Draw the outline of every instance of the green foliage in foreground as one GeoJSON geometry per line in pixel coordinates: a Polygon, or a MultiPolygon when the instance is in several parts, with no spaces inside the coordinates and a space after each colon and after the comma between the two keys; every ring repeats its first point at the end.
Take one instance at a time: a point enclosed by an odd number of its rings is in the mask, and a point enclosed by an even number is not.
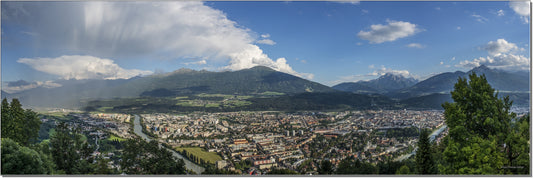
{"type": "Polygon", "coordinates": [[[430,140],[429,138],[430,132],[429,130],[423,130],[420,135],[419,138],[418,144],[418,148],[415,159],[416,159],[416,165],[417,173],[426,175],[429,174],[435,174],[437,173],[437,169],[432,153],[433,149],[432,151],[430,140]]]}
{"type": "Polygon", "coordinates": [[[267,173],[267,174],[272,175],[295,175],[299,174],[298,172],[288,169],[276,169],[278,168],[274,169],[267,173]]]}
{"type": "Polygon", "coordinates": [[[159,147],[156,141],[147,142],[143,140],[139,140],[129,139],[124,144],[124,148],[122,161],[120,163],[123,171],[127,174],[147,174],[151,175],[158,174],[185,174],[185,165],[182,159],[178,159],[173,156],[171,152],[162,147],[159,147]]]}
{"type": "Polygon", "coordinates": [[[228,170],[220,169],[215,168],[213,165],[208,165],[205,170],[206,171],[202,172],[202,175],[235,175],[239,174],[237,172],[228,170]]]}
{"type": "Polygon", "coordinates": [[[1,154],[2,168],[1,172],[3,175],[10,174],[49,174],[53,172],[54,165],[50,158],[46,155],[41,152],[38,152],[30,148],[20,145],[16,142],[11,139],[7,138],[1,138],[1,154]]]}
{"type": "Polygon", "coordinates": [[[449,133],[446,137],[447,142],[443,154],[443,162],[439,167],[439,171],[444,174],[483,174],[487,175],[502,174],[529,174],[529,145],[526,140],[520,138],[529,134],[529,115],[515,121],[512,120],[516,118],[516,113],[510,112],[512,101],[507,97],[500,99],[495,91],[488,83],[484,75],[478,77],[475,73],[469,74],[469,81],[465,78],[459,78],[451,94],[454,101],[453,103],[446,102],[443,106],[445,110],[444,115],[449,129],[449,133]]]}
{"type": "Polygon", "coordinates": [[[33,143],[37,140],[38,136],[39,129],[41,122],[37,116],[37,114],[30,109],[24,110],[18,99],[13,99],[10,105],[7,100],[8,99],[3,98],[1,105],[1,138],[9,138],[22,145],[27,146],[31,143],[33,143]]]}
{"type": "Polygon", "coordinates": [[[372,164],[367,162],[364,162],[358,159],[351,158],[347,158],[342,160],[341,160],[335,173],[338,174],[350,174],[354,175],[365,174],[377,174],[379,173],[377,168],[372,164]]]}
{"type": "Polygon", "coordinates": [[[89,155],[95,150],[86,142],[88,141],[82,139],[84,135],[81,135],[79,130],[75,129],[69,129],[67,123],[61,123],[57,126],[57,130],[54,135],[51,136],[50,141],[51,149],[50,149],[54,162],[57,166],[57,169],[63,171],[67,174],[88,174],[93,172],[93,168],[91,164],[94,160],[89,155]]]}

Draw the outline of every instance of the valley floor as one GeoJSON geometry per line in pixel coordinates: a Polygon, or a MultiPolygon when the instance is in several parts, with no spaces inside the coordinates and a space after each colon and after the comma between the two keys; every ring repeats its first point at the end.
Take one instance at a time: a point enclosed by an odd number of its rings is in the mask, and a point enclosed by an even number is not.
{"type": "MultiPolygon", "coordinates": [[[[221,170],[258,174],[266,173],[274,169],[287,169],[302,173],[311,173],[316,172],[320,162],[327,159],[335,166],[339,165],[340,160],[351,157],[373,163],[387,160],[391,160],[410,153],[414,150],[420,129],[436,130],[445,124],[442,111],[382,110],[365,110],[363,111],[327,112],[301,112],[291,113],[267,111],[261,112],[236,112],[214,113],[195,112],[183,115],[161,114],[141,114],[143,130],[160,142],[176,150],[190,160],[205,167],[213,166],[221,170]]],[[[89,114],[68,114],[73,119],[69,120],[72,127],[79,127],[90,135],[98,135],[100,140],[109,139],[119,141],[118,137],[123,138],[134,138],[138,137],[132,132],[132,115],[113,113],[93,113],[89,114]]],[[[116,155],[119,149],[111,150],[100,150],[93,154],[116,155]]],[[[435,136],[435,141],[440,142],[446,131],[435,136]]],[[[111,161],[110,166],[117,166],[118,162],[111,161]]]]}

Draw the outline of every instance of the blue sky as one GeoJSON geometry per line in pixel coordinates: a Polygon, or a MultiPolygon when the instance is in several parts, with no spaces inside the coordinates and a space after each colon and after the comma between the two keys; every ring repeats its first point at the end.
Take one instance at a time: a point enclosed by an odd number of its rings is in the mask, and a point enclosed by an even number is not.
{"type": "Polygon", "coordinates": [[[2,89],[14,92],[38,86],[58,87],[53,81],[59,79],[116,79],[172,71],[182,68],[203,69],[212,71],[237,70],[263,65],[330,86],[340,83],[374,79],[388,72],[420,79],[424,79],[437,73],[460,70],[465,71],[483,64],[493,68],[512,71],[529,69],[530,61],[530,21],[529,6],[527,2],[448,2],[444,1],[416,2],[305,2],[94,2],[8,2],[2,1],[2,89]],[[23,79],[28,82],[11,82],[23,79]]]}

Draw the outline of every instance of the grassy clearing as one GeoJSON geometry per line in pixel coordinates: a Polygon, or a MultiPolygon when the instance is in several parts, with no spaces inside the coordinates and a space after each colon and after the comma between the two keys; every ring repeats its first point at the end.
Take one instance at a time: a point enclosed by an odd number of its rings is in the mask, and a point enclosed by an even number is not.
{"type": "Polygon", "coordinates": [[[176,105],[188,107],[200,107],[204,106],[202,105],[190,100],[180,100],[180,101],[176,103],[176,105]]]}
{"type": "Polygon", "coordinates": [[[260,95],[276,96],[286,95],[285,94],[285,93],[276,92],[268,91],[266,92],[260,93],[260,95]]]}
{"type": "Polygon", "coordinates": [[[232,107],[233,106],[238,107],[247,106],[245,105],[250,105],[253,103],[249,101],[235,100],[228,100],[230,101],[225,101],[224,104],[226,106],[232,107]]]}
{"type": "Polygon", "coordinates": [[[222,159],[217,153],[213,152],[208,152],[199,147],[179,147],[181,148],[176,148],[174,149],[180,152],[183,150],[186,150],[187,152],[192,154],[199,158],[209,162],[209,163],[214,164],[215,164],[216,161],[222,160],[222,159]]]}
{"type": "Polygon", "coordinates": [[[126,139],[119,137],[113,134],[112,135],[111,133],[109,138],[106,139],[110,141],[116,140],[120,141],[118,142],[126,141],[126,139]]]}
{"type": "Polygon", "coordinates": [[[179,97],[175,97],[174,100],[177,100],[188,99],[188,96],[177,96],[179,97]]]}
{"type": "Polygon", "coordinates": [[[234,95],[219,94],[207,94],[204,93],[196,95],[199,97],[221,97],[225,99],[232,98],[233,96],[234,95]]]}

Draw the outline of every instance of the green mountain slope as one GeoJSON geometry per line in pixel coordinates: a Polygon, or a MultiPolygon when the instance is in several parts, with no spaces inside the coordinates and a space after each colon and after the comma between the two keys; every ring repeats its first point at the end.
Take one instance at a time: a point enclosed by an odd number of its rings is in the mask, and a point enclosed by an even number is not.
{"type": "Polygon", "coordinates": [[[124,98],[131,98],[143,96],[152,97],[169,97],[198,94],[202,93],[213,94],[226,94],[249,95],[257,94],[267,92],[273,92],[287,94],[292,94],[310,92],[330,92],[334,90],[324,85],[297,77],[286,73],[278,72],[266,67],[254,67],[254,68],[237,71],[218,72],[200,71],[196,71],[188,69],[181,69],[170,73],[143,77],[136,77],[125,80],[66,80],[56,81],[62,86],[55,88],[44,88],[40,87],[18,93],[12,94],[9,97],[19,98],[24,105],[35,107],[56,107],[77,108],[82,106],[84,102],[97,99],[124,98]]]}

